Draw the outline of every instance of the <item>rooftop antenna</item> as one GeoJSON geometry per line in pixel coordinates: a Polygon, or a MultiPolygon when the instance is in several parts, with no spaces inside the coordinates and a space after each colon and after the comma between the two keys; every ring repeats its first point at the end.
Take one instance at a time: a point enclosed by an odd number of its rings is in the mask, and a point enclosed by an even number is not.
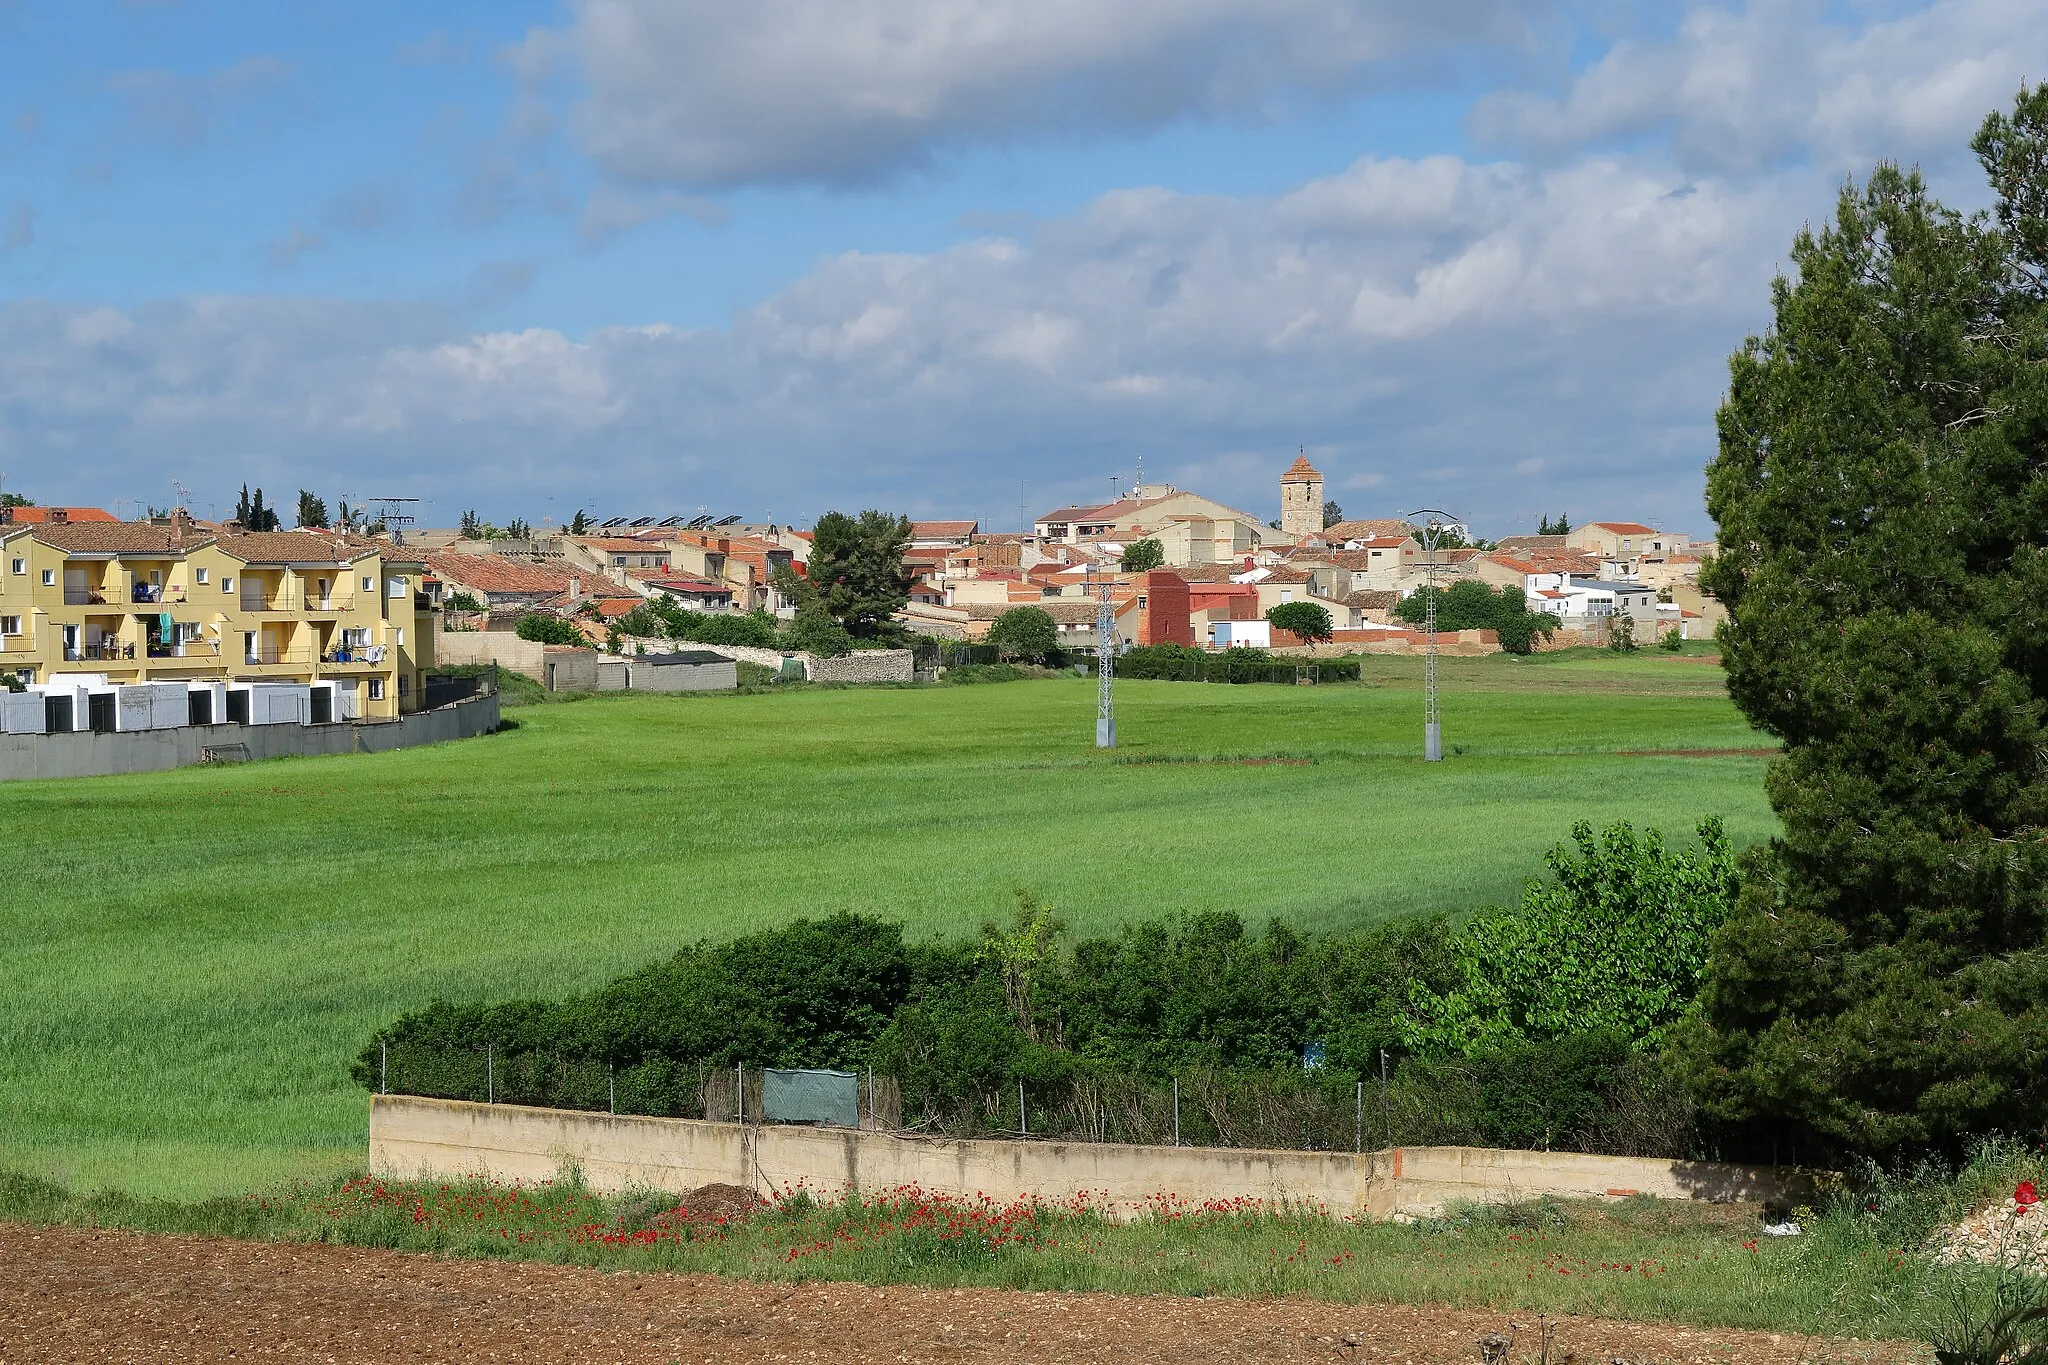
{"type": "Polygon", "coordinates": [[[1112,502],[1118,501],[1118,492],[1119,476],[1111,475],[1112,491],[1112,502]]]}
{"type": "Polygon", "coordinates": [[[382,522],[396,546],[404,546],[403,534],[405,527],[416,524],[417,518],[407,508],[420,502],[417,497],[371,497],[368,501],[379,504],[381,509],[376,519],[382,522]]]}
{"type": "Polygon", "coordinates": [[[1141,449],[1136,456],[1136,479],[1134,489],[1134,496],[1142,498],[1144,494],[1143,465],[1142,451],[1141,449]]]}
{"type": "Polygon", "coordinates": [[[1425,518],[1417,535],[1425,552],[1425,644],[1426,666],[1425,689],[1425,762],[1442,762],[1442,751],[1438,688],[1437,607],[1437,549],[1444,531],[1458,519],[1439,509],[1420,509],[1407,514],[1408,519],[1425,518]]]}
{"type": "Polygon", "coordinates": [[[1031,534],[1034,528],[1028,514],[1027,485],[1026,481],[1020,479],[1020,498],[1019,505],[1021,530],[1023,534],[1031,534]]]}
{"type": "Polygon", "coordinates": [[[175,496],[174,508],[178,512],[185,512],[190,495],[189,487],[180,480],[174,478],[171,483],[175,496]]]}

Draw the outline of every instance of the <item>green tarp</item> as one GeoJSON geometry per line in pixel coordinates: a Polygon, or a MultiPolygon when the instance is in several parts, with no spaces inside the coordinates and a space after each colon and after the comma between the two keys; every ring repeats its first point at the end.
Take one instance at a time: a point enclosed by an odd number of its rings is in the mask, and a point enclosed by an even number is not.
{"type": "Polygon", "coordinates": [[[762,1100],[764,1117],[769,1122],[828,1124],[855,1128],[859,1126],[858,1078],[855,1073],[829,1070],[788,1070],[766,1069],[763,1074],[762,1100]]]}

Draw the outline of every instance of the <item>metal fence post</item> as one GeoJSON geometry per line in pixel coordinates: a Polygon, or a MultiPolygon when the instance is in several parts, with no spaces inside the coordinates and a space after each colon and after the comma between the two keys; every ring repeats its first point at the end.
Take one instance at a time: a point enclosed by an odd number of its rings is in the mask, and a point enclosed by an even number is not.
{"type": "Polygon", "coordinates": [[[1173,1140],[1176,1147],[1181,1146],[1180,1090],[1177,1074],[1173,1079],[1173,1140]]]}
{"type": "Polygon", "coordinates": [[[487,1104],[494,1104],[494,1044],[487,1042],[487,1104]]]}
{"type": "Polygon", "coordinates": [[[379,1088],[381,1094],[389,1094],[388,1077],[388,1042],[380,1037],[380,1069],[379,1076],[380,1084],[379,1088]]]}
{"type": "Polygon", "coordinates": [[[873,1067],[868,1068],[867,1083],[869,1119],[869,1131],[879,1131],[879,1122],[875,1107],[875,1081],[873,1067]]]}
{"type": "Polygon", "coordinates": [[[744,1063],[736,1065],[736,1074],[738,1098],[737,1104],[738,1122],[743,1127],[745,1123],[744,1094],[744,1063]]]}
{"type": "Polygon", "coordinates": [[[608,1080],[608,1110],[611,1114],[616,1115],[615,1065],[609,1059],[607,1064],[608,1080]]]}
{"type": "Polygon", "coordinates": [[[1024,1084],[1020,1078],[1017,1084],[1020,1113],[1020,1135],[1028,1137],[1028,1118],[1026,1113],[1024,1084]]]}
{"type": "Polygon", "coordinates": [[[1380,1094],[1383,1117],[1384,1146],[1391,1148],[1391,1119],[1388,1104],[1388,1059],[1386,1049],[1382,1048],[1380,1052],[1380,1094]]]}
{"type": "Polygon", "coordinates": [[[1356,1083],[1355,1104],[1355,1154],[1362,1153],[1362,1118],[1363,1084],[1362,1079],[1356,1083]]]}

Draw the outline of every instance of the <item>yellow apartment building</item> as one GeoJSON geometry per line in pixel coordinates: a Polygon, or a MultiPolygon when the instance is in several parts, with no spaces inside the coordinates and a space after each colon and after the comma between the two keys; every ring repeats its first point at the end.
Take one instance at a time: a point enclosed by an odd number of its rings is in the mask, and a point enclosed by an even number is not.
{"type": "Polygon", "coordinates": [[[142,522],[63,522],[0,527],[0,671],[30,682],[51,682],[69,674],[103,674],[116,683],[202,679],[243,681],[355,683],[358,715],[391,718],[420,708],[434,637],[434,617],[421,586],[422,562],[383,541],[330,531],[200,532],[183,516],[142,522]]]}

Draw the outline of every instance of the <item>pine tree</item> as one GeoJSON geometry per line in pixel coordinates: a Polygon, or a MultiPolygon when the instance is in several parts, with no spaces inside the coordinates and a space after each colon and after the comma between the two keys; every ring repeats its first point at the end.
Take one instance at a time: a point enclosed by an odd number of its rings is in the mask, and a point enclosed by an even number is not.
{"type": "Polygon", "coordinates": [[[328,515],[325,501],[306,490],[302,489],[298,493],[298,502],[296,524],[300,527],[325,528],[328,524],[328,515]]]}
{"type": "Polygon", "coordinates": [[[826,611],[855,636],[874,636],[889,633],[892,615],[909,601],[902,560],[912,532],[909,519],[870,509],[853,518],[838,512],[827,512],[814,525],[808,575],[826,611]]]}
{"type": "Polygon", "coordinates": [[[1880,1155],[1962,1147],[1977,1133],[2041,1131],[2048,1110],[2048,722],[2048,301],[2041,286],[2048,255],[2048,90],[2022,91],[2014,117],[1989,119],[1975,144],[1998,193],[1997,219],[1964,217],[1934,202],[1918,176],[1887,164],[1842,192],[1833,224],[1794,240],[1795,279],[1773,285],[1774,325],[1735,354],[1707,488],[1721,549],[1704,580],[1730,610],[1720,642],[1733,698],[1753,722],[1786,742],[1766,781],[1785,834],[1749,859],[1737,908],[1715,943],[1702,1017],[1680,1054],[1713,1113],[1765,1134],[1880,1155]]]}

